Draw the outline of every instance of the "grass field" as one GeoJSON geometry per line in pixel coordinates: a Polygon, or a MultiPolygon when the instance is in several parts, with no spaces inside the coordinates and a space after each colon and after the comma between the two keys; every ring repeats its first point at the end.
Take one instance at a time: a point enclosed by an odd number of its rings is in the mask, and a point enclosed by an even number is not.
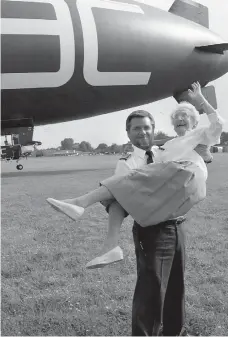
{"type": "MultiPolygon", "coordinates": [[[[2,163],[2,267],[2,336],[38,336],[115,335],[131,335],[131,305],[136,278],[136,268],[131,229],[133,220],[128,216],[122,227],[120,245],[124,250],[124,262],[98,270],[86,270],[85,265],[99,250],[106,232],[107,214],[100,204],[95,205],[86,211],[82,219],[77,224],[51,209],[45,201],[47,197],[65,198],[80,194],[96,187],[101,180],[111,175],[118,157],[113,156],[44,158],[33,158],[23,161],[24,171],[16,172],[15,163],[2,163]]],[[[213,163],[208,166],[209,172],[207,199],[190,211],[185,225],[187,234],[186,297],[187,325],[192,335],[228,335],[228,302],[227,298],[228,280],[228,154],[214,154],[213,163]]]]}

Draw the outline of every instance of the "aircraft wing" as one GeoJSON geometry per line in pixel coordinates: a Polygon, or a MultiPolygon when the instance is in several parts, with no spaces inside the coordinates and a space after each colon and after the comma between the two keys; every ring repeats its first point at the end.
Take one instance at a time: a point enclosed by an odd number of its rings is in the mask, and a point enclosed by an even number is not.
{"type": "Polygon", "coordinates": [[[199,24],[207,28],[209,28],[209,19],[208,8],[205,6],[191,0],[176,0],[172,5],[169,10],[170,13],[174,14],[199,24]]]}
{"type": "Polygon", "coordinates": [[[136,2],[151,6],[161,9],[165,11],[169,11],[170,8],[174,1],[175,0],[133,0],[136,2]]]}
{"type": "Polygon", "coordinates": [[[209,17],[208,8],[205,6],[197,2],[190,0],[138,0],[134,0],[134,1],[161,9],[165,11],[169,11],[171,13],[197,23],[208,28],[209,28],[209,17]]]}

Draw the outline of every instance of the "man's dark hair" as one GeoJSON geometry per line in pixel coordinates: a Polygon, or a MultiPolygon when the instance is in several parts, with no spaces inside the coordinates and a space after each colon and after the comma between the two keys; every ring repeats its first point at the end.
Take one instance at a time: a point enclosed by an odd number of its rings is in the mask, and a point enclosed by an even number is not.
{"type": "Polygon", "coordinates": [[[155,123],[154,119],[150,113],[144,110],[135,110],[137,111],[133,111],[128,117],[126,121],[126,131],[129,131],[130,127],[131,121],[133,118],[142,118],[147,117],[151,120],[151,124],[155,127],[155,123]]]}

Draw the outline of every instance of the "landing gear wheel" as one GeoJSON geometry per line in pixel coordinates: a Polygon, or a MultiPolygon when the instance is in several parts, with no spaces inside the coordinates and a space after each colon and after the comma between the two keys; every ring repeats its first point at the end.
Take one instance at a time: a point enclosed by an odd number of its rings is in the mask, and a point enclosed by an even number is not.
{"type": "Polygon", "coordinates": [[[22,170],[23,169],[23,165],[19,164],[16,166],[17,170],[22,170]]]}

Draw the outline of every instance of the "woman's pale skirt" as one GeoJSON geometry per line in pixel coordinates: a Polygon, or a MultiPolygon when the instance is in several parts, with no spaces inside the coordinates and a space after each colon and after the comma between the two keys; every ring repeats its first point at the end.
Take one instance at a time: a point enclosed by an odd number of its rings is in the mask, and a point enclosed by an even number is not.
{"type": "Polygon", "coordinates": [[[100,183],[105,186],[124,209],[132,216],[135,221],[143,227],[154,225],[164,221],[184,215],[196,204],[205,198],[206,194],[206,180],[201,170],[194,164],[190,162],[166,162],[168,163],[148,164],[139,169],[131,170],[127,176],[113,176],[100,183]]]}

